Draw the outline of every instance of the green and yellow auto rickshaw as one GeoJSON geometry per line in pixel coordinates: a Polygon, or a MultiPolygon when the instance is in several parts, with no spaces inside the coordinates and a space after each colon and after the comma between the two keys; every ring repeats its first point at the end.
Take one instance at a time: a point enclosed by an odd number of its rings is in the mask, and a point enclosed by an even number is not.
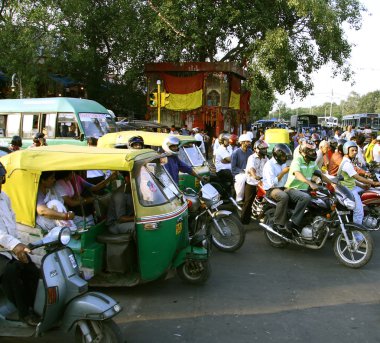
{"type": "MultiPolygon", "coordinates": [[[[107,134],[98,139],[98,147],[108,148],[123,147],[127,147],[128,140],[132,137],[137,136],[141,136],[144,140],[145,146],[151,147],[152,149],[156,150],[162,147],[162,142],[170,135],[165,133],[150,132],[144,131],[124,131],[120,132],[107,134]]],[[[179,157],[183,162],[192,167],[197,174],[203,176],[210,176],[210,171],[209,166],[198,147],[202,143],[191,136],[177,135],[176,136],[180,141],[179,157]]],[[[184,191],[188,187],[198,190],[200,189],[199,180],[193,176],[185,173],[180,173],[179,178],[179,188],[184,191]]]]}
{"type": "Polygon", "coordinates": [[[171,270],[176,269],[179,276],[190,283],[203,283],[209,278],[210,269],[208,257],[207,240],[200,236],[189,239],[188,226],[188,205],[183,195],[162,166],[163,159],[152,149],[133,150],[96,148],[64,145],[28,149],[3,156],[0,160],[7,170],[7,180],[2,190],[10,197],[16,216],[17,228],[23,242],[27,243],[41,238],[45,233],[36,223],[36,203],[41,173],[45,171],[69,171],[108,170],[122,172],[130,178],[130,190],[133,202],[135,225],[135,233],[117,235],[109,233],[105,224],[108,206],[114,190],[121,187],[121,180],[113,181],[106,193],[95,197],[94,206],[94,224],[89,224],[88,218],[83,213],[83,219],[77,228],[76,234],[71,246],[80,264],[81,269],[91,285],[104,286],[131,286],[164,277],[171,270]]]}

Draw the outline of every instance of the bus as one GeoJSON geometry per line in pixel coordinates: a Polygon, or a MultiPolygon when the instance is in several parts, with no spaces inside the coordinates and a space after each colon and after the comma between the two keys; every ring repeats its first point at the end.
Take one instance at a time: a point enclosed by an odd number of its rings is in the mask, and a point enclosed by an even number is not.
{"type": "Polygon", "coordinates": [[[303,114],[299,115],[292,115],[290,121],[290,126],[296,128],[297,130],[300,129],[305,128],[318,127],[318,118],[316,115],[306,114],[303,114]]]}
{"type": "Polygon", "coordinates": [[[380,115],[376,113],[363,113],[359,114],[352,114],[343,116],[342,121],[343,128],[349,125],[353,126],[356,128],[363,129],[367,127],[373,129],[371,130],[378,131],[380,128],[380,115]]]}
{"type": "Polygon", "coordinates": [[[23,148],[27,147],[32,144],[32,140],[36,133],[40,132],[44,133],[48,145],[65,144],[86,145],[86,137],[99,137],[111,132],[117,132],[117,127],[114,118],[105,107],[96,102],[91,100],[75,98],[58,97],[56,98],[42,98],[8,99],[0,100],[0,146],[6,146],[10,143],[12,136],[19,135],[23,141],[23,148]]]}
{"type": "Polygon", "coordinates": [[[339,126],[338,118],[331,116],[327,117],[318,117],[318,124],[324,127],[328,127],[330,128],[339,126]]]}

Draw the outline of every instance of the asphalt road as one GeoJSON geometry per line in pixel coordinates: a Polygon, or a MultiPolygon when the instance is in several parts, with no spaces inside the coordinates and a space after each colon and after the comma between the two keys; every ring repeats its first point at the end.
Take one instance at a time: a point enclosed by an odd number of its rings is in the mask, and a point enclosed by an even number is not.
{"type": "MultiPolygon", "coordinates": [[[[334,255],[331,242],[327,243],[323,249],[316,251],[293,247],[278,249],[272,247],[266,242],[262,231],[251,225],[247,227],[246,242],[238,252],[230,254],[220,252],[214,249],[212,257],[212,275],[204,286],[193,286],[182,283],[177,277],[132,288],[103,290],[120,301],[125,310],[116,319],[122,330],[128,343],[173,342],[221,343],[240,342],[353,342],[380,342],[380,251],[376,249],[376,245],[380,247],[380,232],[372,234],[375,239],[375,252],[369,264],[357,271],[340,265],[334,255]]],[[[43,342],[67,343],[72,341],[72,337],[53,332],[38,341],[43,342]]],[[[0,338],[0,342],[38,342],[34,339],[5,339],[0,338]]]]}

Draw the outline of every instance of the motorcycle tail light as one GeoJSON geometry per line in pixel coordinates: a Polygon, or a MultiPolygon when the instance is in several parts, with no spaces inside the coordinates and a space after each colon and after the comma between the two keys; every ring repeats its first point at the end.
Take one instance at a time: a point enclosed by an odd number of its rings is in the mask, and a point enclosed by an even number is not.
{"type": "Polygon", "coordinates": [[[316,197],[317,196],[317,192],[315,191],[310,191],[310,193],[309,193],[312,197],[316,197]]]}
{"type": "Polygon", "coordinates": [[[188,208],[192,207],[193,204],[191,200],[187,199],[188,208]]]}
{"type": "Polygon", "coordinates": [[[58,288],[56,285],[55,287],[51,287],[47,288],[47,303],[50,305],[55,304],[58,300],[58,288]]]}

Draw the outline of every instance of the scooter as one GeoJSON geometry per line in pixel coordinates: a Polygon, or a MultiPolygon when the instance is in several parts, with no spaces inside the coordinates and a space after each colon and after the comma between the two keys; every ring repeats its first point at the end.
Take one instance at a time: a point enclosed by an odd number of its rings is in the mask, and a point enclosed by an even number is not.
{"type": "Polygon", "coordinates": [[[44,246],[48,253],[42,258],[41,271],[42,277],[39,281],[34,304],[34,312],[42,318],[36,327],[28,326],[22,322],[8,319],[17,310],[1,291],[0,294],[0,336],[6,336],[25,337],[32,336],[39,337],[54,327],[64,332],[75,331],[75,342],[114,342],[119,343],[124,342],[120,329],[112,318],[121,312],[122,308],[114,299],[100,292],[88,292],[88,283],[81,277],[77,262],[71,249],[65,246],[70,242],[71,232],[69,228],[54,227],[43,239],[28,245],[30,251],[44,246]]]}

